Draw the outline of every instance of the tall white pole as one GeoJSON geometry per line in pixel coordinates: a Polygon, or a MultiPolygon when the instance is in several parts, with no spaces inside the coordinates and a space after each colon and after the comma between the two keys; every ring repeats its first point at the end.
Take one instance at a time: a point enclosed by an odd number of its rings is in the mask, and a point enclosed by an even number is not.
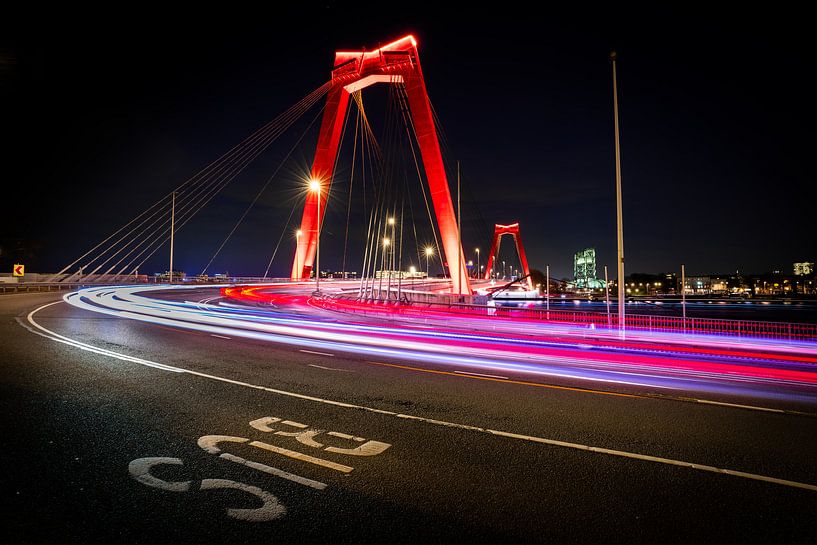
{"type": "Polygon", "coordinates": [[[610,54],[612,62],[614,105],[615,147],[616,185],[617,234],[617,252],[618,262],[617,266],[618,282],[618,304],[619,328],[624,331],[626,322],[625,317],[625,286],[623,224],[622,197],[621,169],[620,158],[620,137],[617,86],[616,64],[617,56],[615,51],[610,54]]]}
{"type": "Polygon", "coordinates": [[[169,275],[169,281],[172,285],[173,279],[173,268],[174,246],[175,217],[175,190],[172,194],[171,213],[170,245],[169,275]]]}
{"type": "Polygon", "coordinates": [[[321,200],[321,190],[319,186],[317,189],[317,229],[316,252],[316,293],[319,294],[320,288],[319,289],[320,275],[320,245],[321,223],[321,212],[320,208],[321,200]]]}
{"type": "Polygon", "coordinates": [[[302,278],[303,266],[301,262],[300,242],[299,242],[302,231],[299,229],[296,233],[296,247],[297,267],[298,275],[296,280],[301,280],[302,278]]]}
{"type": "Polygon", "coordinates": [[[610,314],[610,302],[609,289],[608,272],[608,268],[605,264],[604,268],[605,282],[605,286],[606,308],[607,313],[608,329],[611,325],[610,314]]]}
{"type": "Polygon", "coordinates": [[[460,187],[460,162],[457,160],[457,217],[458,239],[458,255],[457,259],[458,283],[459,292],[462,292],[462,258],[461,227],[461,210],[460,187]]]}
{"type": "Polygon", "coordinates": [[[681,280],[682,302],[682,311],[683,325],[684,331],[686,328],[686,318],[685,295],[685,265],[681,263],[681,280]]]}
{"type": "Polygon", "coordinates": [[[549,270],[549,265],[546,265],[546,303],[547,319],[549,319],[550,296],[549,295],[549,277],[550,279],[549,270]]]}

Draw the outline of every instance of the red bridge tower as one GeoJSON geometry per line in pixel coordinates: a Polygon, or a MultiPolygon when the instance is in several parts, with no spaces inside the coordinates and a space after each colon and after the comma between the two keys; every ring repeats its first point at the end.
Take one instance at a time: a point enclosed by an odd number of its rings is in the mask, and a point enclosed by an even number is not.
{"type": "Polygon", "coordinates": [[[415,38],[409,35],[373,51],[336,51],[331,87],[328,94],[311,172],[312,179],[320,182],[322,188],[318,195],[312,191],[307,194],[301,225],[303,235],[299,238],[291,274],[292,279],[307,279],[312,272],[319,226],[322,222],[331,183],[350,94],[376,83],[405,84],[411,114],[447,262],[453,286],[452,293],[465,294],[471,293],[463,252],[459,242],[458,228],[430,105],[420,65],[415,38]],[[319,208],[317,198],[321,199],[319,208]]]}

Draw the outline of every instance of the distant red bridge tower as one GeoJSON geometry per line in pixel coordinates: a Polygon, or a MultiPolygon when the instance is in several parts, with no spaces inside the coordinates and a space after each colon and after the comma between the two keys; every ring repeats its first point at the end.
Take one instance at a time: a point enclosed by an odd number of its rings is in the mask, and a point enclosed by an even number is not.
{"type": "Polygon", "coordinates": [[[491,271],[494,265],[494,261],[498,255],[502,236],[507,235],[511,235],[514,239],[521,263],[523,272],[527,279],[528,287],[533,290],[533,284],[530,276],[530,272],[521,238],[519,223],[510,224],[508,225],[496,224],[492,243],[484,277],[486,280],[490,279],[491,271]]]}

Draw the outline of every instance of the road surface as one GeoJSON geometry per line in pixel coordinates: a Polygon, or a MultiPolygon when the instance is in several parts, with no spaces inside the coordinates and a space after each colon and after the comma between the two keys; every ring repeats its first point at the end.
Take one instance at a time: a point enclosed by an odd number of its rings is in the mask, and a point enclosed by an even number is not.
{"type": "MultiPolygon", "coordinates": [[[[245,543],[283,541],[335,543],[451,542],[812,543],[817,531],[817,402],[808,386],[797,386],[794,401],[735,391],[704,400],[732,405],[694,402],[703,394],[692,392],[661,393],[648,386],[621,385],[507,370],[499,373],[419,359],[393,358],[186,329],[92,312],[62,302],[61,294],[25,294],[0,297],[0,331],[5,448],[3,456],[7,540],[22,543],[245,543]]],[[[217,291],[185,293],[183,299],[213,303],[217,291]]],[[[343,323],[348,318],[320,310],[321,319],[343,323]]]]}

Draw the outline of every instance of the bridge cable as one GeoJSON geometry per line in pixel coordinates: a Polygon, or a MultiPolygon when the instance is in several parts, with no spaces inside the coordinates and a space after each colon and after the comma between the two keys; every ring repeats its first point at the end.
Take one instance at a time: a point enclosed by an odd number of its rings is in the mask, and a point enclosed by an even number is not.
{"type": "Polygon", "coordinates": [[[243,213],[202,270],[200,275],[204,274],[237,229],[273,180],[277,175],[283,166],[289,159],[294,151],[300,144],[315,122],[325,109],[325,104],[312,119],[301,135],[282,160],[257,193],[254,198],[244,211],[243,213]]]}
{"type": "MultiPolygon", "coordinates": [[[[174,192],[193,193],[205,183],[208,178],[219,175],[225,168],[230,168],[236,160],[243,160],[246,156],[247,148],[255,145],[259,142],[266,145],[290,125],[293,120],[301,115],[300,111],[305,107],[310,107],[329,89],[329,81],[307,95],[283,113],[254,132],[227,152],[181,184],[175,190],[152,205],[60,271],[55,277],[63,274],[70,268],[90,255],[137,221],[135,226],[89,261],[82,268],[86,268],[119,245],[125,239],[124,247],[130,245],[156,222],[151,222],[145,229],[139,230],[144,224],[169,205],[169,198],[174,192]]],[[[94,270],[93,274],[108,262],[110,258],[94,270]]],[[[74,277],[75,273],[62,281],[69,280],[74,277]]]]}
{"type": "MultiPolygon", "coordinates": [[[[215,185],[198,197],[196,202],[187,207],[182,213],[176,231],[181,230],[193,217],[197,212],[203,208],[219,193],[259,155],[310,107],[316,103],[320,96],[314,96],[293,115],[288,117],[285,124],[278,129],[265,140],[256,145],[247,156],[243,158],[242,162],[218,181],[215,185]]],[[[169,225],[162,233],[151,242],[147,246],[136,258],[141,257],[154,243],[159,242],[152,249],[133,270],[137,269],[159,249],[169,238],[169,225]]],[[[133,261],[127,265],[122,270],[129,268],[133,261]]]]}
{"type": "MultiPolygon", "coordinates": [[[[208,182],[204,181],[208,177],[217,173],[224,168],[224,166],[234,159],[232,157],[223,162],[219,167],[215,169],[215,173],[212,172],[202,179],[202,180],[198,187],[189,188],[187,192],[182,192],[182,198],[176,200],[180,203],[181,208],[181,212],[184,212],[187,203],[193,198],[196,193],[202,191],[202,185],[205,191],[219,181],[226,173],[221,173],[208,182]],[[188,196],[188,191],[190,199],[185,200],[188,196]]],[[[139,242],[139,236],[144,237],[145,232],[158,222],[160,222],[160,226],[169,219],[160,217],[149,224],[141,233],[125,243],[123,247],[94,270],[91,274],[95,274],[105,263],[109,262],[111,258],[125,249],[129,245],[135,242],[139,242]]],[[[288,109],[288,115],[282,120],[286,123],[291,123],[293,113],[294,114],[301,115],[298,111],[305,105],[302,99],[297,106],[297,111],[295,107],[288,109]]],[[[270,128],[272,130],[267,132],[259,138],[265,138],[268,133],[272,132],[272,137],[277,138],[281,131],[278,130],[281,124],[280,123],[275,126],[270,128]]],[[[138,244],[136,244],[132,250],[126,254],[125,259],[129,256],[146,241],[143,237],[142,242],[138,244]]],[[[239,172],[234,169],[231,173],[229,170],[226,174],[226,178],[232,179],[239,172]]],[[[313,91],[307,98],[311,99],[306,104],[310,102],[314,103],[314,100],[320,97],[313,91]]],[[[101,253],[98,257],[91,260],[91,262],[98,259],[108,251],[112,250],[115,247],[116,243],[115,244],[101,253]]],[[[245,159],[249,155],[243,150],[239,150],[239,159],[245,159]]],[[[122,262],[123,259],[121,259],[106,271],[103,275],[110,273],[112,269],[122,262]]],[[[254,147],[250,149],[250,153],[258,149],[257,143],[259,139],[255,138],[256,142],[251,143],[254,147]]],[[[127,266],[117,273],[118,276],[127,266]]],[[[188,183],[186,182],[179,187],[182,187],[188,183]]],[[[250,138],[245,141],[250,141],[254,139],[250,138]]],[[[247,160],[250,161],[254,158],[254,156],[247,160]]],[[[285,116],[279,116],[279,120],[285,116]]],[[[152,235],[152,234],[148,235],[148,240],[152,235]]],[[[262,145],[264,142],[262,139],[261,141],[262,145]]],[[[270,142],[269,138],[266,142],[270,142]]],[[[154,228],[154,233],[157,231],[154,228]]],[[[237,147],[233,149],[238,149],[238,145],[237,147]]],[[[245,166],[249,163],[245,163],[245,166]]]]}

